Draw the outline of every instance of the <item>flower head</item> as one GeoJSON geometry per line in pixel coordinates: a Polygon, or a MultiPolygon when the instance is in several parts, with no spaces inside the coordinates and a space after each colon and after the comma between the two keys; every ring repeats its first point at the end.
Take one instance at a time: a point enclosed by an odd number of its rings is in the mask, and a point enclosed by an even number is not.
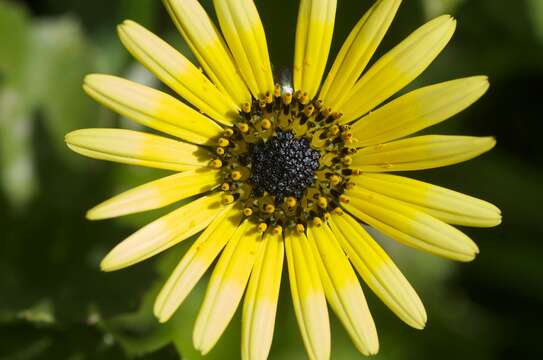
{"type": "Polygon", "coordinates": [[[218,257],[194,331],[194,346],[205,354],[215,345],[243,299],[242,352],[243,359],[266,359],[271,346],[283,263],[286,255],[293,305],[307,353],[312,360],[330,357],[330,333],[327,302],[342,322],[358,350],[367,355],[378,352],[377,333],[356,273],[399,318],[418,330],[425,326],[426,312],[419,297],[390,258],[359,222],[361,222],[404,244],[442,257],[470,262],[479,250],[473,241],[450,224],[484,227],[500,224],[500,210],[486,202],[451,190],[389,173],[453,165],[479,155],[495,146],[494,138],[438,135],[408,136],[457,114],[477,100],[489,87],[485,76],[467,77],[424,87],[385,102],[424,71],[451,39],[457,22],[448,15],[427,22],[368,68],[368,64],[398,10],[400,0],[379,0],[367,11],[348,36],[325,78],[324,73],[331,45],[336,7],[336,0],[300,0],[291,83],[275,83],[264,30],[254,3],[250,0],[213,0],[222,36],[197,0],[164,0],[170,15],[200,64],[203,72],[168,44],[138,24],[127,20],[118,28],[121,41],[136,58],[190,105],[165,93],[110,75],[88,75],[83,89],[98,102],[146,126],[172,136],[166,137],[121,129],[84,129],[65,136],[70,149],[93,158],[170,170],[175,173],[116,196],[88,211],[89,219],[104,219],[159,208],[194,196],[193,200],[137,231],[114,248],[100,264],[107,272],[136,264],[196,234],[202,232],[180,262],[156,299],[154,311],[160,322],[167,321],[218,257]]]}

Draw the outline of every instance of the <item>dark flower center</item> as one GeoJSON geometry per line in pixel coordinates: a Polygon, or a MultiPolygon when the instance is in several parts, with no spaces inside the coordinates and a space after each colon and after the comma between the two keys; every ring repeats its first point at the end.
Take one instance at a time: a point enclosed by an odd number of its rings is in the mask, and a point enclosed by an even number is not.
{"type": "Polygon", "coordinates": [[[306,188],[313,184],[315,179],[315,173],[319,166],[320,152],[311,148],[307,140],[297,138],[290,132],[278,131],[276,135],[270,138],[265,142],[260,142],[253,145],[250,157],[251,174],[249,180],[253,186],[254,193],[259,196],[266,192],[275,196],[277,202],[282,202],[284,197],[292,196],[300,199],[304,194],[306,188]]]}

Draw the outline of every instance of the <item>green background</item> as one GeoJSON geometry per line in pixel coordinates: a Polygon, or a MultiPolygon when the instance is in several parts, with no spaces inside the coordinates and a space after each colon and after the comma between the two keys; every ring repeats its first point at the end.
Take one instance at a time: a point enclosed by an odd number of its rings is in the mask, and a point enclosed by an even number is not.
{"type": "MultiPolygon", "coordinates": [[[[153,359],[200,358],[191,347],[191,329],[208,280],[201,283],[171,321],[159,328],[149,311],[158,289],[190,241],[132,268],[109,274],[99,272],[99,261],[113,245],[165,210],[103,222],[90,222],[84,219],[85,210],[116,193],[165,174],[158,171],[84,159],[65,148],[63,137],[68,131],[84,127],[139,127],[94,104],[81,90],[82,76],[92,72],[112,73],[158,87],[159,83],[131,58],[116,38],[115,25],[128,18],[138,21],[170,41],[190,57],[161,4],[158,0],[44,0],[0,1],[0,359],[119,359],[137,357],[153,359]]],[[[459,19],[456,34],[446,50],[409,88],[469,75],[489,74],[492,87],[482,100],[458,116],[430,130],[435,133],[452,134],[493,135],[499,140],[496,149],[478,159],[443,169],[413,173],[413,176],[490,200],[503,209],[504,224],[492,229],[466,229],[479,245],[482,253],[472,263],[460,264],[419,253],[378,237],[419,292],[430,317],[425,331],[419,332],[404,325],[365,287],[367,297],[379,331],[381,350],[376,359],[488,359],[543,358],[540,342],[543,299],[543,216],[541,118],[543,71],[543,1],[469,0],[405,0],[378,53],[384,52],[430,18],[447,12],[459,19]]],[[[275,71],[288,67],[292,60],[297,0],[256,0],[266,30],[275,71]]],[[[271,359],[304,359],[304,352],[293,315],[287,281],[283,281],[271,359]]],[[[337,53],[342,41],[372,1],[339,1],[332,54],[337,53]]],[[[239,314],[209,358],[234,359],[239,357],[239,314]]],[[[360,358],[337,320],[333,317],[333,359],[360,358]]]]}

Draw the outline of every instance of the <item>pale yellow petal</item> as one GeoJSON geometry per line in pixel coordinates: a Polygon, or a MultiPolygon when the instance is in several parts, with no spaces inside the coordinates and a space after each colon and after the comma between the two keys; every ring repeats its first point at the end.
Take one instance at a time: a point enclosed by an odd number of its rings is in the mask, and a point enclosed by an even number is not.
{"type": "Polygon", "coordinates": [[[487,91],[489,84],[486,76],[474,76],[445,82],[421,88],[400,97],[363,117],[352,125],[352,131],[355,146],[360,147],[383,143],[401,138],[438,123],[451,117],[463,110],[475,102],[487,91]]]}
{"type": "Polygon", "coordinates": [[[323,76],[329,53],[334,28],[337,0],[301,0],[299,8],[296,32],[295,53],[293,75],[293,84],[295,90],[299,90],[308,94],[309,98],[313,98],[317,93],[323,76]]]}
{"type": "Polygon", "coordinates": [[[478,252],[477,245],[468,237],[460,231],[453,227],[425,213],[394,199],[357,187],[345,193],[350,197],[350,204],[341,204],[345,209],[358,218],[386,235],[406,245],[440,256],[460,261],[472,261],[478,252]]]}
{"type": "Polygon", "coordinates": [[[367,172],[378,172],[405,171],[427,169],[446,166],[466,161],[478,156],[494,147],[496,143],[495,139],[490,137],[427,135],[399,140],[383,144],[373,145],[359,150],[353,157],[352,167],[367,172]]]}
{"type": "Polygon", "coordinates": [[[258,99],[267,93],[273,94],[274,84],[264,29],[257,10],[253,0],[215,0],[213,1],[222,32],[227,42],[236,63],[253,96],[258,99]]]}
{"type": "Polygon", "coordinates": [[[296,316],[308,357],[312,360],[324,360],[330,358],[330,327],[325,296],[316,261],[313,257],[311,247],[305,235],[294,231],[287,231],[285,238],[285,244],[291,292],[296,316]]]}
{"type": "MultiPolygon", "coordinates": [[[[241,221],[241,212],[231,206],[226,206],[215,218],[194,243],[181,260],[161,290],[154,304],[154,313],[160,322],[164,322],[168,320],[182,303],[210,266],[223,248],[234,235],[241,221]]],[[[242,234],[238,232],[238,236],[242,234]]]]}
{"type": "Polygon", "coordinates": [[[331,216],[330,226],[353,265],[366,283],[379,298],[401,319],[409,325],[418,329],[424,328],[427,318],[426,312],[420,298],[404,276],[387,254],[356,220],[346,213],[340,216],[336,215],[331,216]]]}
{"type": "Polygon", "coordinates": [[[204,168],[197,170],[191,170],[166,177],[150,182],[127,191],[116,196],[98,205],[87,212],[87,219],[96,220],[116,217],[159,208],[163,207],[183,199],[208,191],[213,187],[218,185],[220,179],[218,171],[208,168],[204,168]]]}
{"type": "Polygon", "coordinates": [[[122,163],[177,171],[192,170],[207,166],[212,157],[208,151],[198,146],[162,137],[141,132],[119,129],[109,129],[95,128],[93,129],[82,129],[71,132],[65,136],[65,140],[69,148],[78,153],[92,158],[122,163]]]}
{"type": "Polygon", "coordinates": [[[101,267],[103,271],[113,271],[133,265],[150,257],[171,247],[206,228],[223,207],[221,203],[221,193],[216,193],[211,195],[203,196],[152,222],[139,230],[120,243],[108,253],[101,263],[101,267]]]}
{"type": "Polygon", "coordinates": [[[222,134],[222,128],[210,119],[171,96],[165,93],[131,81],[110,75],[93,74],[86,76],[83,87],[87,94],[103,105],[137,122],[149,127],[197,144],[211,144],[211,139],[222,134]]]}
{"type": "Polygon", "coordinates": [[[164,3],[178,29],[196,57],[206,73],[218,88],[224,93],[229,95],[239,107],[242,103],[251,103],[251,95],[239,74],[231,55],[222,38],[204,9],[197,0],[163,0],[164,3]]]}
{"type": "Polygon", "coordinates": [[[420,181],[394,175],[366,173],[350,178],[356,185],[366,189],[395,199],[435,217],[447,223],[466,226],[485,227],[495,226],[501,223],[501,212],[497,207],[487,202],[455,191],[420,181]]]}
{"type": "Polygon", "coordinates": [[[326,297],[332,308],[346,329],[358,350],[365,355],[377,354],[379,347],[377,332],[360,284],[356,275],[335,236],[327,225],[317,227],[313,226],[308,228],[308,239],[318,266],[326,297]]]}
{"type": "Polygon", "coordinates": [[[239,109],[229,96],[220,91],[203,73],[184,56],[167,43],[137,23],[127,20],[118,26],[119,37],[124,45],[136,59],[137,59],[162,81],[184,98],[201,112],[226,125],[232,125],[232,120],[237,116],[239,109]]]}
{"type": "Polygon", "coordinates": [[[272,342],[280,286],[284,255],[284,246],[281,234],[272,234],[268,233],[264,237],[263,247],[256,259],[245,297],[242,316],[242,360],[263,360],[267,359],[272,342]]]}
{"type": "Polygon", "coordinates": [[[428,22],[410,35],[398,45],[378,60],[357,82],[353,88],[337,107],[345,115],[340,119],[342,123],[350,122],[367,113],[418,77],[438,55],[450,40],[456,27],[456,21],[448,15],[444,15],[428,22]]]}
{"type": "Polygon", "coordinates": [[[379,0],[368,10],[350,33],[337,56],[331,69],[322,87],[319,97],[323,101],[326,106],[335,109],[342,99],[349,93],[367,65],[391,24],[401,2],[401,0],[379,0]]]}
{"type": "Polygon", "coordinates": [[[262,241],[262,235],[256,231],[256,227],[251,221],[245,221],[228,243],[217,264],[212,274],[201,309],[196,320],[193,335],[194,346],[204,355],[209,352],[219,339],[234,315],[244,293],[255,260],[258,255],[262,241]]]}

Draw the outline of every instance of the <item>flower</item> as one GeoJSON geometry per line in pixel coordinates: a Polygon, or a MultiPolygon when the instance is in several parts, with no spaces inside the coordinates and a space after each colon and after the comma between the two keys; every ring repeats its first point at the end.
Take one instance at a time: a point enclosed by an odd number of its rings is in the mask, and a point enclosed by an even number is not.
{"type": "Polygon", "coordinates": [[[474,76],[426,86],[385,102],[421,74],[451,39],[457,22],[448,15],[435,18],[422,26],[365,70],[397,11],[401,0],[379,0],[368,10],[347,37],[327,76],[323,79],[331,43],[336,11],[336,0],[300,0],[292,82],[275,83],[265,35],[255,4],[250,0],[214,0],[222,36],[197,0],[164,0],[170,15],[200,64],[203,72],[169,45],[138,24],[127,20],[118,28],[121,41],[136,58],[190,105],[162,92],[109,75],[89,75],[84,82],[85,91],[103,105],[146,126],[172,136],[166,137],[120,129],[83,129],[67,134],[66,143],[75,152],[94,158],[176,171],[174,174],[120,194],[88,211],[88,219],[104,219],[159,208],[190,197],[191,201],[139,230],[115,247],[100,264],[104,272],[121,269],[147,259],[202,231],[167,281],[155,302],[154,311],[160,322],[167,321],[218,257],[194,330],[194,346],[205,354],[214,346],[232,318],[245,293],[242,314],[242,358],[265,359],[271,347],[283,263],[286,256],[293,305],[307,353],[311,359],[326,359],[330,353],[330,332],[327,303],[340,319],[358,350],[365,355],[378,353],[377,331],[355,272],[404,323],[421,330],[428,318],[421,300],[389,256],[361,225],[360,221],[401,243],[446,258],[470,262],[478,252],[477,244],[450,224],[490,228],[501,223],[500,209],[482,200],[388,172],[428,169],[458,163],[485,153],[495,145],[494,138],[438,135],[408,136],[457,114],[480,98],[489,87],[486,76],[474,76]]]}

